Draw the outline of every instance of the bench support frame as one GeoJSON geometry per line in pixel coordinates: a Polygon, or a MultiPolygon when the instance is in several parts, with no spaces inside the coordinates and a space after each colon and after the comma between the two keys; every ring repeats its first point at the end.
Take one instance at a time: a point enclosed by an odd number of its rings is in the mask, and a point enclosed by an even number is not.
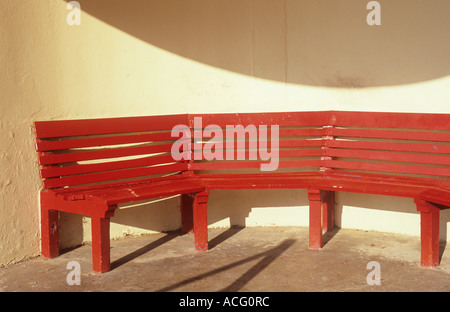
{"type": "Polygon", "coordinates": [[[440,213],[440,209],[432,203],[422,200],[415,199],[417,209],[420,213],[421,225],[421,265],[425,267],[435,267],[439,265],[439,231],[440,213]]]}
{"type": "Polygon", "coordinates": [[[308,189],[309,209],[309,249],[322,249],[322,231],[331,231],[334,227],[334,191],[322,191],[315,189],[308,189]]]}

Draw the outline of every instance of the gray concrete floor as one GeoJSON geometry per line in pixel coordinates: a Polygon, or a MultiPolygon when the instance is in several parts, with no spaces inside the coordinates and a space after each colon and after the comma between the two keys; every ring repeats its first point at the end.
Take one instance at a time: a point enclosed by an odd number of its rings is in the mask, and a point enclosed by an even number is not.
{"type": "Polygon", "coordinates": [[[422,291],[445,292],[450,291],[450,251],[441,243],[441,266],[432,269],[420,267],[420,238],[395,234],[353,230],[337,229],[325,236],[326,245],[318,251],[308,249],[308,228],[280,227],[254,227],[250,228],[209,229],[210,249],[205,252],[196,252],[193,247],[194,234],[164,233],[125,238],[111,241],[111,251],[112,271],[102,274],[92,272],[91,247],[87,245],[65,252],[56,259],[35,258],[0,269],[0,291],[8,292],[13,291],[49,292],[56,291],[114,291],[127,292],[142,291],[209,292],[242,291],[257,292],[338,291],[342,292],[353,291],[405,291],[409,292],[422,291]],[[70,271],[66,267],[69,261],[78,261],[81,266],[81,285],[68,285],[66,279],[70,271]],[[366,278],[373,270],[366,267],[371,260],[380,263],[381,285],[369,285],[366,278]]]}

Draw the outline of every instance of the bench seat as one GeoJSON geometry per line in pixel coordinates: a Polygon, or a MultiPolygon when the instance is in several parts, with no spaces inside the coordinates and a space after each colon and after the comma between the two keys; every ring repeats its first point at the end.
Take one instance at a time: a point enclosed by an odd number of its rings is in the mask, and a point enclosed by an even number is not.
{"type": "Polygon", "coordinates": [[[205,189],[199,178],[195,177],[184,177],[180,175],[155,181],[154,179],[145,180],[133,183],[122,183],[110,184],[106,186],[85,189],[85,188],[65,190],[53,191],[57,198],[68,201],[91,200],[97,200],[108,206],[115,205],[137,201],[166,197],[183,194],[196,193],[203,191],[205,189]]]}

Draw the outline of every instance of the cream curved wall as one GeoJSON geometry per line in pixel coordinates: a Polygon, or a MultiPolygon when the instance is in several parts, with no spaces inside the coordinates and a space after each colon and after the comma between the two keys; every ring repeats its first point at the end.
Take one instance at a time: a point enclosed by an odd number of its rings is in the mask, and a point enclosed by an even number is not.
{"type": "MultiPolygon", "coordinates": [[[[445,0],[411,2],[406,0],[382,1],[382,26],[367,26],[365,1],[223,0],[201,1],[89,0],[81,1],[81,26],[67,25],[67,2],[60,0],[27,1],[0,0],[0,193],[0,266],[39,255],[39,222],[38,193],[40,186],[32,127],[32,121],[42,120],[187,113],[307,110],[350,110],[428,112],[450,113],[450,42],[448,38],[450,3],[445,0]]],[[[209,226],[245,225],[250,226],[307,225],[307,199],[304,190],[276,191],[225,191],[212,193],[209,208],[209,226]]],[[[411,200],[398,198],[352,194],[337,194],[337,222],[339,226],[419,235],[419,217],[411,200]]],[[[123,206],[112,220],[111,234],[114,238],[151,232],[173,230],[180,226],[177,197],[153,203],[139,203],[133,207],[123,206]]],[[[61,216],[61,241],[63,248],[90,240],[89,219],[65,214],[61,216]]],[[[441,239],[448,239],[449,210],[441,215],[441,239]]]]}

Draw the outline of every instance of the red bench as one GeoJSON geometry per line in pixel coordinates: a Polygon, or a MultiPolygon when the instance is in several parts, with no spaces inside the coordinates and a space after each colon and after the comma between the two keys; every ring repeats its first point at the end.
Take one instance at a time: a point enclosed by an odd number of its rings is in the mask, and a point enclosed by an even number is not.
{"type": "Polygon", "coordinates": [[[101,273],[109,270],[109,220],[118,204],[138,200],[181,194],[182,231],[194,230],[196,250],[208,249],[207,222],[208,191],[226,189],[307,189],[310,206],[309,246],[313,249],[322,248],[322,232],[330,230],[334,227],[334,191],[387,195],[413,198],[421,217],[421,265],[433,267],[439,265],[439,211],[450,207],[450,114],[391,113],[324,111],[311,112],[174,115],[166,116],[35,122],[38,150],[44,188],[41,192],[42,238],[42,253],[45,258],[58,256],[57,221],[59,210],[91,216],[92,222],[93,269],[101,273]],[[252,153],[263,145],[267,134],[269,152],[278,143],[278,157],[252,153]],[[261,165],[276,161],[276,171],[261,171],[261,165]],[[177,137],[172,137],[171,131],[177,125],[185,125],[177,137]],[[226,130],[241,124],[245,131],[238,134],[226,130]],[[182,159],[173,157],[172,148],[176,143],[182,159]],[[278,125],[278,141],[271,129],[278,125]],[[241,140],[230,140],[241,135],[241,140]],[[197,122],[201,116],[201,125],[197,122]]]}

